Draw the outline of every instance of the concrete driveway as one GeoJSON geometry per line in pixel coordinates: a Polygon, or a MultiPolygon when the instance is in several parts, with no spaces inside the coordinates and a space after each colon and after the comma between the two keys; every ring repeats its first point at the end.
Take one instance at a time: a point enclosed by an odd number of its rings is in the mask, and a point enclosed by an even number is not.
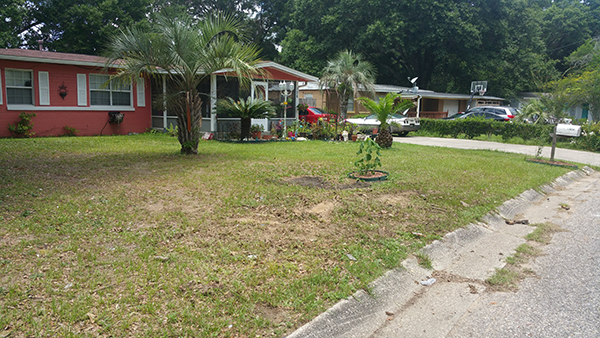
{"type": "MultiPolygon", "coordinates": [[[[462,149],[484,149],[515,153],[525,154],[534,157],[537,151],[538,146],[532,146],[500,143],[462,139],[423,137],[394,137],[394,142],[430,146],[457,148],[462,149]]],[[[600,154],[568,149],[556,148],[555,155],[555,159],[586,164],[596,166],[600,166],[600,154]]],[[[542,156],[548,158],[550,157],[551,147],[543,147],[542,156]]]]}

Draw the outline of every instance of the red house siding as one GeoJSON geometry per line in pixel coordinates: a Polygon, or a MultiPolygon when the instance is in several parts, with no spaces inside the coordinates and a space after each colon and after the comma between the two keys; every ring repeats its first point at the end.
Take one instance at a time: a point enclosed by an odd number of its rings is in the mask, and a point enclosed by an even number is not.
{"type": "Polygon", "coordinates": [[[85,66],[57,64],[38,62],[24,62],[8,60],[0,60],[0,73],[1,77],[0,86],[2,100],[0,106],[0,137],[8,137],[13,136],[7,128],[8,124],[16,124],[19,120],[19,115],[24,112],[37,114],[32,120],[34,126],[33,130],[36,136],[59,136],[65,134],[64,126],[68,126],[79,130],[78,135],[97,135],[126,134],[132,132],[140,133],[151,127],[151,95],[149,81],[144,81],[145,85],[144,95],[145,99],[145,107],[139,106],[136,82],[131,85],[131,107],[124,109],[120,107],[95,107],[90,104],[90,74],[103,74],[102,68],[85,66]],[[7,104],[6,75],[6,69],[33,70],[33,88],[34,106],[21,109],[7,104]],[[49,105],[40,105],[40,93],[39,72],[48,72],[49,94],[49,105]],[[77,74],[86,74],[86,92],[87,102],[85,106],[78,106],[78,91],[77,74]],[[124,119],[120,125],[108,123],[108,111],[119,111],[124,113],[124,119]],[[59,87],[63,85],[67,88],[67,94],[63,99],[59,93],[59,87]]]}

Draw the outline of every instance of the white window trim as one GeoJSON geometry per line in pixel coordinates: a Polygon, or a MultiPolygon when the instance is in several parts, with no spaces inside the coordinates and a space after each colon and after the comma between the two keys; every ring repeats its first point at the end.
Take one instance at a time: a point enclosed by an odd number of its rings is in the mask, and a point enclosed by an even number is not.
{"type": "Polygon", "coordinates": [[[4,104],[3,103],[3,94],[2,96],[3,91],[2,88],[3,88],[2,84],[2,80],[1,69],[0,71],[0,105],[4,104]]]}
{"type": "MultiPolygon", "coordinates": [[[[6,81],[6,72],[7,70],[14,71],[23,71],[23,72],[27,71],[31,73],[31,87],[32,101],[32,105],[19,105],[22,106],[35,106],[35,100],[34,89],[35,91],[34,82],[34,74],[33,70],[29,69],[9,68],[5,69],[5,87],[7,91],[8,94],[8,90],[9,87],[6,81]]],[[[9,88],[28,88],[26,87],[12,87],[12,86],[9,88]]],[[[8,95],[7,93],[7,106],[8,104],[8,95]]]]}
{"type": "Polygon", "coordinates": [[[135,111],[135,107],[125,106],[93,106],[89,107],[73,106],[44,106],[22,105],[7,105],[6,109],[9,111],[25,110],[30,111],[117,111],[115,110],[132,112],[135,111]]]}
{"type": "MultiPolygon", "coordinates": [[[[89,89],[90,97],[91,99],[91,92],[94,91],[108,91],[111,93],[110,98],[111,104],[109,105],[102,105],[104,106],[96,105],[92,105],[91,100],[90,101],[90,107],[109,107],[106,109],[110,110],[114,110],[118,109],[122,110],[128,108],[133,108],[133,98],[134,100],[133,91],[133,84],[131,83],[129,84],[130,104],[128,105],[112,105],[112,92],[128,92],[126,91],[120,91],[115,89],[114,91],[112,88],[112,82],[110,82],[110,87],[107,89],[96,89],[92,90],[90,85],[89,89]]],[[[102,76],[106,76],[106,74],[89,73],[90,76],[95,75],[102,76]]]]}
{"type": "Polygon", "coordinates": [[[49,73],[46,71],[38,71],[39,97],[39,105],[42,106],[49,106],[50,104],[50,98],[49,77],[49,73]]]}

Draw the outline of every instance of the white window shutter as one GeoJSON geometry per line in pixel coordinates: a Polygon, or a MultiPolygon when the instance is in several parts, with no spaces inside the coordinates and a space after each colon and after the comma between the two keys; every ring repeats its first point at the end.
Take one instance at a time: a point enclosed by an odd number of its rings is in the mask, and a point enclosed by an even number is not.
{"type": "Polygon", "coordinates": [[[39,87],[39,104],[42,105],[50,105],[50,98],[49,77],[49,73],[44,71],[39,71],[38,73],[39,87]]]}
{"type": "Polygon", "coordinates": [[[77,74],[77,96],[78,106],[87,106],[87,79],[86,74],[77,74]]]}
{"type": "Polygon", "coordinates": [[[136,86],[137,90],[137,106],[140,107],[145,107],[145,83],[144,78],[141,77],[137,79],[137,84],[136,86]]]}
{"type": "Polygon", "coordinates": [[[2,92],[3,92],[1,84],[2,84],[2,80],[1,71],[0,69],[0,104],[3,104],[3,99],[2,92]]]}

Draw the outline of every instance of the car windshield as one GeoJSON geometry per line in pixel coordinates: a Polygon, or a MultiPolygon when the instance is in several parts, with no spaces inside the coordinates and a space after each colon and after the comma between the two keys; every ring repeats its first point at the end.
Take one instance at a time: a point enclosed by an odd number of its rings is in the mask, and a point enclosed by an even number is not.
{"type": "Polygon", "coordinates": [[[313,113],[318,114],[328,114],[319,108],[313,107],[311,108],[310,108],[313,113]]]}
{"type": "Polygon", "coordinates": [[[390,118],[399,119],[405,118],[408,117],[400,113],[397,113],[390,116],[392,117],[390,118]]]}

